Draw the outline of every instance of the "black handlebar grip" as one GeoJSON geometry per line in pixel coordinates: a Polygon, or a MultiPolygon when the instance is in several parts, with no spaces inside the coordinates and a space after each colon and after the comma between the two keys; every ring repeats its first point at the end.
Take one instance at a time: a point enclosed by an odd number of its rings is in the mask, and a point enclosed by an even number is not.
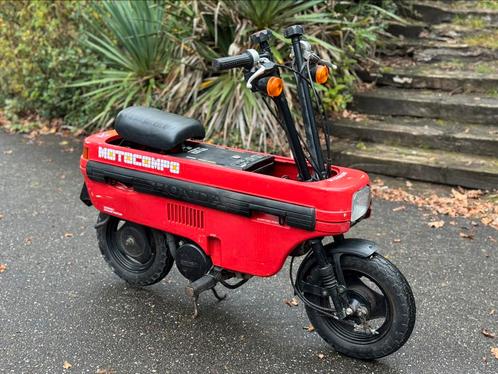
{"type": "Polygon", "coordinates": [[[253,57],[250,52],[245,52],[241,54],[234,56],[223,57],[213,60],[212,67],[215,72],[235,68],[244,67],[249,68],[253,66],[255,61],[254,61],[253,57]]]}

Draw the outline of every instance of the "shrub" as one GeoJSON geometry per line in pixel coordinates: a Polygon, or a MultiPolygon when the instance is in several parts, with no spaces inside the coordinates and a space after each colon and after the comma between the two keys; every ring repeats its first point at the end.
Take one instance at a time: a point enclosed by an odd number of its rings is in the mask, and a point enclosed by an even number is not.
{"type": "Polygon", "coordinates": [[[77,116],[67,117],[67,113],[76,112],[73,110],[82,106],[81,89],[66,87],[68,83],[80,78],[88,68],[97,65],[96,57],[80,46],[79,38],[81,14],[86,10],[86,3],[80,2],[52,1],[15,1],[3,1],[0,12],[0,94],[0,105],[6,107],[10,115],[24,115],[35,112],[47,118],[65,117],[75,125],[81,125],[88,120],[83,112],[77,112],[77,116]]]}

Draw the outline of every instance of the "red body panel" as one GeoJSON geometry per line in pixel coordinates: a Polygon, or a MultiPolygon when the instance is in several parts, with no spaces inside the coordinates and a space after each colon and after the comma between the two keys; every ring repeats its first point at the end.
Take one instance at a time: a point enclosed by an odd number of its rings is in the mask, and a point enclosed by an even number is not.
{"type": "Polygon", "coordinates": [[[357,170],[333,166],[334,175],[330,179],[314,182],[302,182],[295,180],[296,168],[291,158],[275,156],[275,166],[269,175],[237,170],[193,160],[176,157],[172,154],[159,154],[110,144],[120,138],[114,130],[87,137],[84,144],[88,149],[87,158],[81,157],[80,166],[92,203],[99,211],[190,239],[198,244],[211,258],[214,265],[230,270],[258,276],[270,276],[278,272],[291,251],[302,242],[310,238],[342,234],[350,229],[352,195],[357,191],[370,183],[367,174],[357,170]],[[85,174],[88,160],[198,184],[313,208],[316,215],[315,229],[311,231],[280,224],[278,217],[263,213],[256,213],[249,217],[239,215],[163,197],[142,193],[120,184],[113,185],[92,180],[85,174]],[[161,170],[149,168],[151,159],[164,161],[169,166],[161,170]],[[124,152],[132,152],[133,158],[125,158],[124,152]],[[282,178],[286,174],[290,179],[282,178]]]}

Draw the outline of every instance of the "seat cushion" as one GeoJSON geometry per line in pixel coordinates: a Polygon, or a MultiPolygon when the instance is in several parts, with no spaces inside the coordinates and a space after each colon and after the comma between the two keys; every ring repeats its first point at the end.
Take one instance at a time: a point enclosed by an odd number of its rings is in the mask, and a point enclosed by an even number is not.
{"type": "Polygon", "coordinates": [[[205,137],[205,131],[202,125],[198,120],[162,111],[154,108],[144,107],[130,107],[121,111],[118,115],[115,121],[115,128],[119,135],[128,141],[162,150],[170,150],[190,138],[201,139],[205,137]]]}

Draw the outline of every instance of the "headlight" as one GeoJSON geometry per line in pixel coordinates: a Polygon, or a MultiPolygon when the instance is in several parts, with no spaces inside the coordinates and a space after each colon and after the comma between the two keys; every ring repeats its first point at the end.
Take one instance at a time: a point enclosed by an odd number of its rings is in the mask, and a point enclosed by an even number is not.
{"type": "Polygon", "coordinates": [[[351,222],[355,222],[366,214],[370,206],[371,200],[371,190],[370,186],[366,186],[358,191],[354,193],[352,200],[351,222]]]}

